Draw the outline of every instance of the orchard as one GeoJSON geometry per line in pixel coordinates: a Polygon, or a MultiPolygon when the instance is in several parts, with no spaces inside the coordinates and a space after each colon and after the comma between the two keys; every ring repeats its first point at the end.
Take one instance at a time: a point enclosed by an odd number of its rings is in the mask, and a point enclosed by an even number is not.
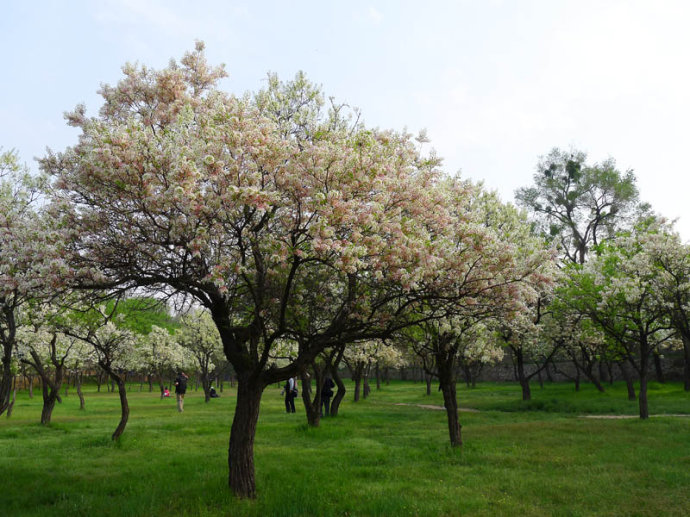
{"type": "Polygon", "coordinates": [[[447,424],[450,458],[483,437],[462,427],[457,383],[464,379],[470,391],[507,364],[525,408],[532,402],[534,379],[570,379],[579,393],[582,378],[602,396],[621,378],[641,420],[648,420],[654,395],[648,396],[652,372],[659,383],[683,381],[677,396],[687,417],[690,388],[690,333],[687,313],[690,296],[690,248],[667,221],[640,200],[633,172],[620,173],[613,160],[590,165],[584,152],[555,149],[539,161],[533,185],[517,191],[518,209],[477,183],[447,173],[424,136],[364,126],[357,111],[328,97],[301,73],[288,82],[270,74],[265,89],[239,97],[219,89],[226,69],[208,63],[202,44],[161,70],[127,63],[119,83],[100,87],[103,104],[95,116],[79,105],[65,117],[80,134],[76,145],[44,155],[39,176],[31,176],[13,151],[0,156],[0,342],[2,346],[0,412],[19,419],[15,400],[28,395],[37,377],[44,395],[40,424],[54,425],[70,381],[79,393],[81,415],[90,408],[82,386],[98,394],[118,390],[120,419],[110,438],[117,443],[126,435],[133,392],[139,405],[145,393],[162,403],[179,370],[190,374],[190,385],[202,386],[204,411],[212,411],[211,388],[217,386],[224,402],[220,409],[231,422],[227,452],[227,488],[239,500],[263,498],[262,475],[254,466],[262,400],[289,378],[298,378],[309,431],[339,426],[344,407],[367,404],[408,375],[427,383],[421,397],[437,398],[447,424]],[[328,419],[320,414],[323,384],[328,377],[336,386],[328,419]],[[677,378],[664,378],[664,356],[679,358],[677,378]]]}

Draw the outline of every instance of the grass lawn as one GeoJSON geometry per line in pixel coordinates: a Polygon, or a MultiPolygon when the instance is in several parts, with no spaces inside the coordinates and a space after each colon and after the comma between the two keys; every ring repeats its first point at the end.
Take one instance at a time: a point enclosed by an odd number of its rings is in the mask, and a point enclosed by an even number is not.
{"type": "MultiPolygon", "coordinates": [[[[337,418],[323,420],[319,429],[308,429],[303,407],[294,415],[285,414],[279,386],[270,386],[264,394],[255,445],[258,500],[236,501],[226,488],[228,439],[235,398],[231,390],[206,404],[201,392],[188,392],[184,414],[177,413],[174,398],[159,400],[157,393],[139,392],[137,384],[129,394],[131,410],[129,424],[119,444],[109,440],[119,418],[118,394],[99,393],[87,386],[85,411],[81,411],[74,391],[55,409],[51,426],[40,426],[41,399],[37,391],[33,399],[20,391],[12,418],[0,417],[0,514],[9,516],[32,515],[147,516],[170,515],[294,516],[365,515],[573,515],[690,515],[690,417],[606,420],[581,418],[584,414],[637,414],[637,404],[626,400],[625,386],[616,384],[601,395],[587,384],[576,394],[571,384],[534,385],[532,402],[522,403],[518,384],[480,384],[474,390],[458,385],[460,407],[481,410],[461,413],[464,447],[450,449],[444,411],[422,408],[417,405],[443,405],[439,391],[426,396],[423,383],[395,382],[356,404],[352,402],[352,384],[337,418]]],[[[690,395],[677,383],[649,386],[650,413],[690,413],[690,395]]]]}

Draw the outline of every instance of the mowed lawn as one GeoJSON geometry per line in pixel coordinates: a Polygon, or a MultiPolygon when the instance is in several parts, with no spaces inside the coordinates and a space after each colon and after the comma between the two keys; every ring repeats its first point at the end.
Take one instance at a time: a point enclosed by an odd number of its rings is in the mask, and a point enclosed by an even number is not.
{"type": "MultiPolygon", "coordinates": [[[[227,489],[227,445],[236,396],[227,387],[221,398],[205,403],[201,391],[188,393],[183,415],[176,411],[174,398],[162,400],[133,384],[130,391],[131,419],[119,444],[109,440],[119,418],[118,395],[86,389],[86,409],[81,412],[74,390],[55,409],[51,426],[40,426],[41,397],[38,389],[33,399],[20,391],[12,418],[0,417],[0,514],[9,516],[30,515],[148,516],[169,515],[337,516],[460,515],[690,515],[690,417],[654,417],[645,422],[638,419],[582,419],[584,414],[637,414],[637,404],[626,400],[625,386],[616,384],[601,395],[587,384],[576,394],[571,384],[533,385],[533,402],[522,403],[518,384],[480,384],[474,390],[458,385],[460,407],[480,410],[460,414],[465,445],[459,449],[449,448],[445,412],[419,405],[442,406],[436,383],[429,397],[422,383],[397,381],[372,392],[369,398],[354,404],[351,383],[339,417],[323,420],[319,429],[307,428],[303,406],[293,415],[285,414],[279,386],[270,386],[264,394],[255,445],[258,498],[254,501],[236,500],[227,489]]],[[[649,395],[651,413],[690,414],[690,396],[679,383],[651,384],[649,395]]]]}

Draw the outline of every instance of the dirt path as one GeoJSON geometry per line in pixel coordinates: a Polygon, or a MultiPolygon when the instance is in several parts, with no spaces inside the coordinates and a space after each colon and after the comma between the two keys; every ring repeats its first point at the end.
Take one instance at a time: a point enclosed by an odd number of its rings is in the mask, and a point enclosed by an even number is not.
{"type": "MultiPolygon", "coordinates": [[[[639,418],[639,415],[580,415],[579,418],[602,419],[632,419],[639,418]]],[[[659,414],[655,415],[650,415],[650,418],[657,417],[690,417],[690,414],[659,414]]]]}
{"type": "MultiPolygon", "coordinates": [[[[401,403],[397,403],[393,405],[402,406],[414,406],[425,409],[438,410],[445,411],[445,407],[436,405],[417,404],[401,403]]],[[[459,412],[469,412],[476,413],[480,410],[470,408],[459,408],[459,412]]]]}

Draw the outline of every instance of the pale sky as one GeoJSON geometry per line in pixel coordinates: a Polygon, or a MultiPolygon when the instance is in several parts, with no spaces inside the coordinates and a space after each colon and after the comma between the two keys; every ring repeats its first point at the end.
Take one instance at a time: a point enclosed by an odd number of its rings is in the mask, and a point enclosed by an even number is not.
{"type": "Polygon", "coordinates": [[[76,142],[77,131],[66,126],[62,115],[79,103],[87,104],[87,113],[96,114],[101,102],[96,92],[101,83],[115,83],[121,76],[121,66],[130,60],[158,68],[192,50],[196,39],[205,41],[210,63],[225,63],[230,76],[222,85],[235,94],[261,89],[270,70],[287,80],[300,70],[338,100],[361,108],[367,125],[415,132],[425,128],[447,171],[481,181],[511,202],[515,188],[530,185],[538,158],[554,147],[584,149],[592,162],[614,157],[620,170],[634,169],[642,199],[667,218],[680,218],[677,227],[685,240],[690,240],[690,209],[686,200],[690,183],[689,161],[685,154],[690,142],[690,0],[570,0],[380,1],[338,0],[302,1],[62,0],[2,0],[0,7],[0,47],[3,54],[0,87],[0,147],[19,151],[21,159],[36,169],[33,158],[44,155],[46,147],[59,151],[76,142]]]}

